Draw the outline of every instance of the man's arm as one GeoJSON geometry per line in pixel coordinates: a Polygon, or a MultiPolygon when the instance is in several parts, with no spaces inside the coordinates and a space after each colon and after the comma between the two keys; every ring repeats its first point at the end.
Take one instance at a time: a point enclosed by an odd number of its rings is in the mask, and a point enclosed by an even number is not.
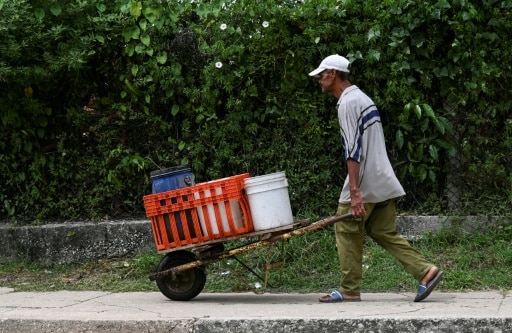
{"type": "Polygon", "coordinates": [[[359,162],[352,159],[347,159],[347,166],[349,179],[351,202],[352,215],[357,218],[363,217],[366,215],[366,211],[364,207],[363,200],[359,188],[359,162]]]}

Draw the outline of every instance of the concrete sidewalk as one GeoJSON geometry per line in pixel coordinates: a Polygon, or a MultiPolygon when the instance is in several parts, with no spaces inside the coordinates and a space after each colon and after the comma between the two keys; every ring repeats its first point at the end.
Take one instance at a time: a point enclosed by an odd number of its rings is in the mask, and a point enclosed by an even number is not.
{"type": "Polygon", "coordinates": [[[371,293],[362,295],[362,302],[352,303],[322,304],[317,301],[320,294],[306,294],[202,293],[193,300],[185,302],[170,301],[158,292],[111,293],[94,291],[86,292],[59,291],[55,292],[14,292],[8,288],[0,288],[0,332],[214,332],[429,332],[512,332],[512,293],[494,291],[459,293],[446,293],[434,292],[425,302],[413,303],[414,293],[371,293]]]}

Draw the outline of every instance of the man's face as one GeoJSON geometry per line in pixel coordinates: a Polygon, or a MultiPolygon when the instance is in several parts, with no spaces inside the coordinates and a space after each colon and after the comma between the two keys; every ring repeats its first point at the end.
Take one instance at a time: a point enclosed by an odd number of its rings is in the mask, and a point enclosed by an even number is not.
{"type": "Polygon", "coordinates": [[[326,69],[319,74],[319,78],[318,82],[321,86],[322,92],[331,92],[335,76],[335,71],[331,69],[326,69]]]}

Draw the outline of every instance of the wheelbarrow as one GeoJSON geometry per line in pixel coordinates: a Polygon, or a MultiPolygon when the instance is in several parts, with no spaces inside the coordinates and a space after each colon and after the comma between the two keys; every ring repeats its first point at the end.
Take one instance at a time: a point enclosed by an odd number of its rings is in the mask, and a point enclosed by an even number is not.
{"type": "MultiPolygon", "coordinates": [[[[206,283],[206,275],[205,271],[206,265],[229,258],[233,258],[237,255],[274,244],[274,243],[307,233],[328,226],[346,219],[352,218],[351,214],[329,217],[310,224],[306,221],[302,221],[281,227],[247,233],[201,243],[183,246],[175,249],[167,250],[167,254],[162,258],[158,264],[155,272],[149,275],[150,280],[155,281],[161,293],[173,301],[186,301],[192,299],[201,293],[206,283]],[[242,238],[258,239],[228,250],[224,248],[224,243],[242,238]]],[[[266,289],[268,277],[268,270],[273,266],[267,261],[266,273],[264,279],[240,261],[242,265],[264,281],[266,289]]]]}
{"type": "Polygon", "coordinates": [[[150,274],[150,280],[156,281],[158,287],[163,294],[171,300],[184,301],[196,297],[204,288],[206,281],[205,266],[227,258],[233,258],[265,282],[265,289],[268,282],[268,270],[274,266],[282,268],[282,263],[269,263],[268,256],[264,279],[236,258],[236,255],[267,246],[271,248],[274,243],[321,228],[351,217],[351,215],[336,216],[324,219],[308,225],[308,221],[293,222],[291,211],[289,217],[281,218],[279,212],[284,212],[282,203],[270,202],[264,207],[274,213],[261,221],[260,209],[252,213],[246,189],[247,173],[177,189],[144,196],[144,203],[146,214],[150,219],[157,252],[166,254],[160,261],[154,273],[150,274]],[[226,251],[224,244],[235,240],[241,240],[245,244],[226,251]],[[257,226],[253,218],[253,213],[259,216],[257,226]]]}

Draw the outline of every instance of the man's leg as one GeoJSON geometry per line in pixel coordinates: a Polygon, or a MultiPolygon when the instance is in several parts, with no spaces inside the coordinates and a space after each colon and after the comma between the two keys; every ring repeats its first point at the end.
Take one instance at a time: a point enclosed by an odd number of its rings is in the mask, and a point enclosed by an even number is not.
{"type": "MultiPolygon", "coordinates": [[[[335,224],[335,231],[338,255],[342,274],[341,286],[340,291],[347,296],[359,296],[362,277],[362,269],[363,249],[364,233],[363,222],[359,219],[341,221],[335,224]]],[[[340,204],[338,208],[337,215],[341,215],[351,212],[350,205],[344,205],[340,204]]]]}
{"type": "Polygon", "coordinates": [[[419,281],[428,275],[430,269],[435,268],[434,265],[427,261],[424,256],[411,246],[407,240],[400,236],[396,230],[396,209],[394,200],[389,200],[384,202],[376,204],[371,214],[365,224],[367,234],[388,252],[391,254],[404,266],[405,270],[415,277],[419,281]]]}

